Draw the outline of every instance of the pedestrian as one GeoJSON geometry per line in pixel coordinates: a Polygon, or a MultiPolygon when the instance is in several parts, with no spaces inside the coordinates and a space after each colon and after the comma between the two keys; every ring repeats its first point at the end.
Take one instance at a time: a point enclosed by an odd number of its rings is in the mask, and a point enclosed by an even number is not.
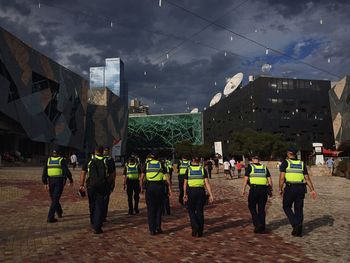
{"type": "Polygon", "coordinates": [[[107,163],[107,159],[103,156],[104,148],[101,146],[96,146],[95,153],[90,160],[86,161],[82,168],[82,172],[80,178],[80,192],[85,192],[85,183],[86,185],[89,202],[90,222],[95,234],[99,234],[103,233],[102,227],[105,215],[106,208],[105,208],[107,199],[110,192],[111,182],[113,178],[113,174],[115,171],[111,170],[107,163]]]}
{"type": "Polygon", "coordinates": [[[75,153],[73,153],[70,157],[71,164],[72,164],[73,169],[74,171],[77,165],[77,157],[75,153]]]}
{"type": "Polygon", "coordinates": [[[226,179],[230,179],[228,177],[229,175],[231,179],[233,178],[230,170],[230,163],[226,158],[223,164],[224,166],[224,175],[226,179]]]}
{"type": "Polygon", "coordinates": [[[213,160],[211,157],[208,161],[207,159],[206,165],[209,179],[213,178],[212,177],[213,164],[213,160]]]}
{"type": "Polygon", "coordinates": [[[45,164],[42,175],[42,181],[45,186],[45,189],[49,191],[49,194],[51,199],[51,203],[48,214],[47,221],[49,223],[54,223],[58,221],[55,217],[55,213],[57,213],[58,218],[62,218],[63,212],[60,202],[60,198],[62,194],[67,177],[69,180],[71,185],[73,184],[73,180],[71,172],[70,172],[66,161],[62,156],[61,158],[57,149],[53,149],[52,153],[45,164]]]}
{"type": "Polygon", "coordinates": [[[265,210],[266,202],[267,202],[269,187],[272,192],[272,181],[269,170],[265,165],[261,164],[258,156],[254,156],[251,163],[250,163],[245,171],[245,175],[242,189],[241,196],[245,196],[245,190],[248,183],[250,187],[248,198],[248,208],[249,208],[254,226],[254,233],[263,233],[265,230],[266,220],[265,222],[266,215],[265,210]]]}
{"type": "Polygon", "coordinates": [[[131,157],[125,165],[123,174],[124,180],[123,186],[124,190],[126,190],[128,198],[128,214],[131,215],[135,212],[135,215],[139,213],[140,186],[140,182],[141,168],[134,157],[131,157]],[[133,202],[134,199],[134,204],[133,202]]]}
{"type": "Polygon", "coordinates": [[[184,182],[184,178],[186,171],[190,164],[190,161],[189,161],[187,156],[185,154],[180,161],[177,166],[178,176],[179,194],[179,203],[183,206],[184,202],[183,204],[184,188],[183,189],[184,182]]]}
{"type": "Polygon", "coordinates": [[[283,209],[289,220],[289,221],[293,228],[292,235],[300,237],[302,236],[303,226],[303,211],[304,201],[306,190],[306,184],[309,188],[311,197],[315,199],[317,194],[315,192],[313,184],[307,170],[306,166],[303,161],[297,159],[296,154],[298,150],[294,147],[290,147],[287,152],[287,159],[282,162],[280,167],[279,190],[280,193],[283,198],[283,209]],[[294,211],[291,209],[294,204],[294,211]]]}
{"type": "Polygon", "coordinates": [[[334,162],[333,158],[328,158],[328,161],[327,159],[326,164],[329,170],[330,175],[332,175],[334,170],[334,162]]]}
{"type": "Polygon", "coordinates": [[[236,162],[233,156],[232,156],[229,162],[230,162],[231,178],[233,178],[235,174],[235,170],[236,162]]]}
{"type": "MultiPolygon", "coordinates": [[[[170,203],[169,192],[170,186],[167,181],[164,181],[164,195],[162,209],[162,215],[166,215],[165,214],[169,215],[171,214],[170,207],[170,203]]],[[[169,177],[170,184],[172,184],[172,173],[173,169],[172,166],[172,162],[169,160],[165,160],[164,165],[166,166],[168,175],[169,177]]]]}
{"type": "Polygon", "coordinates": [[[216,170],[216,174],[220,173],[219,172],[219,154],[216,154],[214,159],[214,163],[216,170]]]}
{"type": "Polygon", "coordinates": [[[172,184],[172,178],[173,168],[173,164],[171,160],[170,159],[170,158],[166,160],[166,166],[169,177],[169,178],[172,184]]]}
{"type": "Polygon", "coordinates": [[[107,218],[109,203],[111,193],[114,191],[115,185],[116,171],[115,162],[114,158],[110,155],[110,148],[105,146],[103,154],[105,159],[106,159],[106,163],[108,167],[108,170],[112,172],[111,173],[109,176],[108,181],[109,185],[109,189],[107,197],[105,206],[104,221],[105,223],[107,220],[107,218]]]}
{"type": "Polygon", "coordinates": [[[214,199],[210,184],[208,179],[208,175],[206,171],[202,165],[200,165],[200,159],[197,157],[193,158],[190,166],[186,170],[184,181],[184,187],[185,193],[184,198],[184,202],[186,202],[191,224],[192,232],[192,237],[200,237],[203,235],[204,225],[204,205],[206,202],[206,193],[205,189],[207,189],[209,196],[209,201],[213,203],[214,199]]]}
{"type": "Polygon", "coordinates": [[[172,194],[170,181],[168,176],[166,175],[167,171],[165,166],[159,161],[156,153],[153,153],[148,156],[149,159],[146,163],[142,170],[140,183],[141,191],[143,193],[144,189],[143,181],[146,180],[146,199],[147,211],[149,230],[151,235],[154,235],[163,233],[161,226],[162,208],[163,201],[164,197],[164,181],[167,180],[170,186],[169,191],[169,195],[172,194]]]}
{"type": "Polygon", "coordinates": [[[236,166],[238,179],[239,178],[241,177],[241,173],[242,167],[241,161],[237,161],[236,166]]]}

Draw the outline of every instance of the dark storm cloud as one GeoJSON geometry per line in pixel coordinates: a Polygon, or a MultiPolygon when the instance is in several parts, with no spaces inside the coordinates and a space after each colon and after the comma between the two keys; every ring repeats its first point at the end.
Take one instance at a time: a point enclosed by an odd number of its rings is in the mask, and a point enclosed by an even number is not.
{"type": "MultiPolygon", "coordinates": [[[[275,76],[297,77],[330,78],[328,75],[281,56],[266,56],[264,49],[236,36],[230,41],[231,33],[212,25],[192,39],[212,46],[222,51],[215,50],[193,43],[187,43],[172,52],[169,61],[165,59],[167,52],[183,41],[179,38],[186,38],[209,24],[163,0],[163,7],[158,7],[158,0],[104,0],[100,1],[42,0],[40,10],[37,1],[18,0],[10,1],[0,0],[0,25],[48,56],[86,77],[90,66],[103,66],[105,57],[121,57],[125,64],[125,71],[130,97],[142,98],[145,102],[150,104],[152,112],[183,112],[188,107],[206,107],[214,94],[223,90],[226,78],[231,77],[238,72],[243,72],[247,82],[247,75],[261,74],[261,66],[266,63],[272,63],[271,74],[275,76]],[[242,56],[228,55],[224,57],[224,50],[234,52],[242,56]],[[159,65],[163,58],[166,65],[159,65]]],[[[323,1],[245,0],[170,0],[175,3],[212,21],[219,18],[218,23],[274,48],[279,49],[291,55],[298,55],[306,62],[314,64],[341,75],[348,73],[350,65],[350,33],[348,28],[350,7],[349,1],[323,1]],[[231,10],[240,3],[245,3],[235,10],[231,10]],[[328,57],[332,57],[332,63],[327,63],[328,57]],[[319,21],[323,18],[324,22],[321,27],[319,21]]]]}

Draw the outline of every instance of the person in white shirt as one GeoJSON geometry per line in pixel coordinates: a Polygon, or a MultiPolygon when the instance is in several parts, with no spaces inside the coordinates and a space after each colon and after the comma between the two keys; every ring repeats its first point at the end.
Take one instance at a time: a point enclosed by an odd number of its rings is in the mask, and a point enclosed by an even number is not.
{"type": "Polygon", "coordinates": [[[234,158],[235,157],[232,157],[229,162],[230,162],[231,176],[231,178],[233,178],[235,170],[235,166],[236,162],[234,158]]]}
{"type": "Polygon", "coordinates": [[[228,174],[231,178],[231,179],[233,178],[230,171],[230,162],[226,161],[228,160],[226,158],[223,164],[224,166],[224,174],[226,179],[230,179],[228,177],[228,174]]]}
{"type": "Polygon", "coordinates": [[[70,157],[71,163],[73,167],[73,169],[74,171],[77,165],[77,157],[74,152],[70,157]]]}

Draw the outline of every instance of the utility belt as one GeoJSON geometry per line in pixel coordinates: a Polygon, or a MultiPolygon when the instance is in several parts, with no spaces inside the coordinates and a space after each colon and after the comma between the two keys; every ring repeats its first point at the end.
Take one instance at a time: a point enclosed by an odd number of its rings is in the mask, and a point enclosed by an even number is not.
{"type": "Polygon", "coordinates": [[[264,185],[250,184],[250,187],[253,188],[263,188],[261,189],[266,188],[268,187],[268,185],[264,185]]]}
{"type": "Polygon", "coordinates": [[[299,182],[301,183],[297,182],[291,183],[292,182],[287,182],[285,183],[286,187],[299,187],[306,186],[306,183],[304,182],[299,182]]]}
{"type": "Polygon", "coordinates": [[[151,181],[147,180],[146,183],[146,188],[147,186],[156,185],[164,185],[164,181],[163,180],[157,181],[151,181]]]}

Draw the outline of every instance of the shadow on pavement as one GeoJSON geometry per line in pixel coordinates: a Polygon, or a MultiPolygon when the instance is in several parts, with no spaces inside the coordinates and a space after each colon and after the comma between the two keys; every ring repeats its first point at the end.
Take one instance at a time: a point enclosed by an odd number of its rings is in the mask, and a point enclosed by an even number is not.
{"type": "Polygon", "coordinates": [[[320,227],[325,226],[333,226],[335,219],[330,215],[324,215],[324,216],[314,219],[305,223],[304,224],[304,229],[303,231],[304,235],[307,235],[314,230],[320,227]]]}
{"type": "Polygon", "coordinates": [[[251,221],[247,220],[239,219],[241,220],[231,221],[215,226],[211,227],[208,227],[208,229],[205,234],[208,236],[212,235],[213,234],[221,232],[227,229],[232,228],[241,227],[247,225],[251,221]]]}

